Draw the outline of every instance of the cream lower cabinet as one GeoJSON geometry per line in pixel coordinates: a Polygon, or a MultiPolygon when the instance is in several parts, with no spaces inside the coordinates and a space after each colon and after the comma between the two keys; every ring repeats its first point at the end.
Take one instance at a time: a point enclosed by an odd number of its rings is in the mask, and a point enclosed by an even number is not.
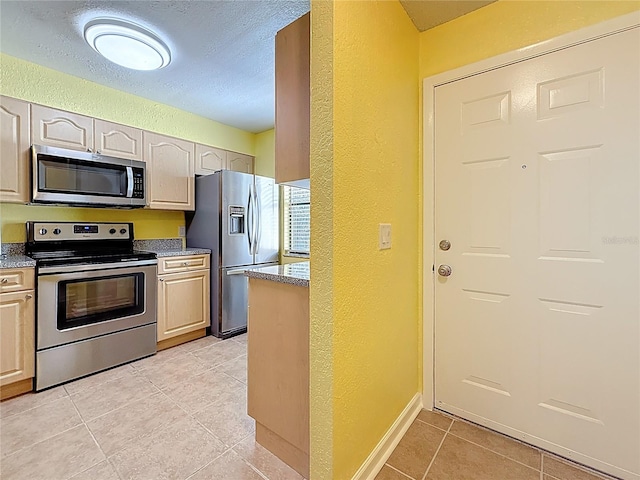
{"type": "Polygon", "coordinates": [[[195,211],[195,182],[194,165],[195,147],[194,143],[145,131],[143,135],[144,152],[143,158],[147,165],[147,195],[149,208],[155,209],[195,211]]]}
{"type": "Polygon", "coordinates": [[[158,349],[166,348],[204,335],[206,327],[210,326],[210,282],[209,255],[195,255],[191,256],[163,257],[158,259],[158,287],[157,340],[159,345],[158,349]]]}
{"type": "Polygon", "coordinates": [[[0,202],[27,203],[30,199],[29,158],[29,103],[8,97],[0,96],[0,202]]]}
{"type": "Polygon", "coordinates": [[[35,324],[34,269],[29,269],[0,270],[0,398],[5,399],[32,390],[32,380],[34,376],[35,356],[35,324]]]}

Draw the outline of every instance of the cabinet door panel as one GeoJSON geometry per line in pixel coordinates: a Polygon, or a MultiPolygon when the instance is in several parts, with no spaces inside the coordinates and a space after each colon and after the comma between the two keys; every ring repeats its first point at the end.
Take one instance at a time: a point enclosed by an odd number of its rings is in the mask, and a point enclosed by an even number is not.
{"type": "Polygon", "coordinates": [[[43,145],[85,151],[92,151],[94,143],[93,140],[93,119],[88,117],[37,105],[31,104],[31,127],[32,143],[39,145],[43,145]]]}
{"type": "Polygon", "coordinates": [[[118,124],[96,119],[94,122],[95,144],[97,153],[121,158],[125,158],[137,160],[142,160],[142,130],[118,124]]]}
{"type": "Polygon", "coordinates": [[[0,172],[0,201],[4,202],[25,203],[30,200],[29,185],[29,104],[25,102],[8,97],[0,96],[0,172]]]}
{"type": "Polygon", "coordinates": [[[212,147],[196,144],[195,148],[196,156],[196,164],[195,173],[199,175],[206,175],[214,173],[215,171],[227,169],[227,156],[228,152],[224,150],[212,147]]]}
{"type": "Polygon", "coordinates": [[[228,152],[227,157],[228,169],[231,170],[246,173],[254,173],[254,158],[251,156],[239,153],[232,152],[228,152]]]}
{"type": "Polygon", "coordinates": [[[34,326],[34,290],[29,290],[18,292],[0,294],[0,330],[2,334],[0,338],[0,385],[5,385],[30,378],[34,376],[35,351],[34,326]]]}
{"type": "Polygon", "coordinates": [[[310,15],[306,14],[277,33],[275,44],[275,89],[276,103],[275,126],[275,177],[277,183],[292,182],[310,178],[310,58],[310,15]]]}
{"type": "Polygon", "coordinates": [[[150,208],[172,210],[195,210],[194,171],[194,143],[144,131],[144,160],[147,164],[147,180],[149,204],[150,208]]]}
{"type": "Polygon", "coordinates": [[[158,282],[158,333],[157,338],[158,342],[193,331],[208,327],[210,323],[210,275],[209,270],[201,270],[191,272],[179,273],[160,276],[158,282]]]}

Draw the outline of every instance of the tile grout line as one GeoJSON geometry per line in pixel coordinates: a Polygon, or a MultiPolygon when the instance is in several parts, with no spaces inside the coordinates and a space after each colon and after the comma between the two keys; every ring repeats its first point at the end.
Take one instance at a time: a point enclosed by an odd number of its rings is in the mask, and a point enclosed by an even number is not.
{"type": "Polygon", "coordinates": [[[426,478],[428,474],[430,469],[435,461],[436,458],[439,453],[441,448],[455,421],[456,420],[452,420],[452,421],[441,441],[423,476],[421,480],[426,480],[426,478]]]}
{"type": "Polygon", "coordinates": [[[389,464],[385,463],[382,467],[386,466],[394,470],[404,476],[412,480],[416,480],[414,478],[410,476],[398,469],[389,464]]]}
{"type": "Polygon", "coordinates": [[[113,466],[109,460],[109,458],[106,454],[97,440],[81,414],[78,408],[71,398],[71,395],[69,395],[72,405],[81,420],[82,424],[85,428],[100,451],[104,455],[104,460],[95,464],[84,470],[76,473],[68,478],[70,479],[74,476],[89,470],[104,461],[107,461],[112,467],[119,479],[121,479],[121,477],[115,466],[113,466]]]}
{"type": "Polygon", "coordinates": [[[445,433],[444,436],[440,442],[440,445],[438,445],[438,450],[437,448],[436,453],[433,454],[433,457],[429,463],[429,465],[425,471],[423,477],[422,475],[422,480],[426,480],[427,476],[437,457],[447,436],[451,430],[451,426],[452,428],[455,421],[456,420],[451,420],[451,424],[445,433]]]}
{"type": "MultiPolygon", "coordinates": [[[[538,471],[538,469],[515,459],[504,454],[491,449],[491,448],[485,446],[468,439],[455,434],[456,433],[449,433],[453,436],[464,441],[488,451],[502,457],[514,462],[531,469],[538,471]]],[[[542,456],[542,452],[534,447],[529,447],[536,451],[542,456]]],[[[542,471],[542,461],[541,459],[540,467],[540,471],[542,471]]]]}

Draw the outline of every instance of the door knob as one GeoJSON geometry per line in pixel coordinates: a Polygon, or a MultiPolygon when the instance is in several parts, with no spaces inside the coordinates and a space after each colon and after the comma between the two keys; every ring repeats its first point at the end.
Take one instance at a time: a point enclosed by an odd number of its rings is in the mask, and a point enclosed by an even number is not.
{"type": "Polygon", "coordinates": [[[443,264],[438,267],[438,274],[441,276],[446,277],[450,276],[452,272],[452,268],[449,265],[443,264]]]}

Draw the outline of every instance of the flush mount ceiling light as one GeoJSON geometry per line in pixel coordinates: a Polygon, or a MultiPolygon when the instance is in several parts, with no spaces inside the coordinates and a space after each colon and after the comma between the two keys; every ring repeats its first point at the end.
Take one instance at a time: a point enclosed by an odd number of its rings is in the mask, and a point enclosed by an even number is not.
{"type": "Polygon", "coordinates": [[[169,64],[171,58],[169,49],[161,39],[154,33],[136,24],[117,19],[99,18],[91,21],[85,25],[84,34],[85,39],[93,49],[112,62],[130,69],[143,70],[152,70],[159,69],[169,64]]]}

